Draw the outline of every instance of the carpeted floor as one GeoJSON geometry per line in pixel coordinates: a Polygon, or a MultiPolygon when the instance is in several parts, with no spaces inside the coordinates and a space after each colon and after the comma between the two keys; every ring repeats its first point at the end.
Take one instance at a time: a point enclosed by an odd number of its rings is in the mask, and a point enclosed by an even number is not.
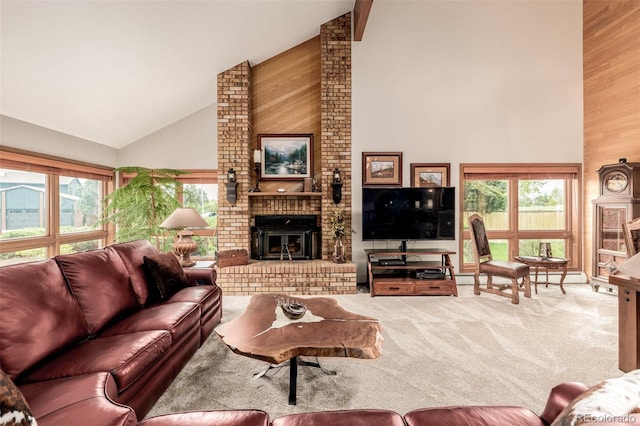
{"type": "MultiPolygon", "coordinates": [[[[557,286],[539,286],[540,293],[513,306],[507,298],[486,294],[474,296],[470,285],[459,286],[459,297],[371,297],[367,294],[334,296],[345,309],[378,318],[382,324],[384,340],[382,356],[374,361],[345,358],[322,358],[323,365],[338,372],[337,376],[324,375],[319,369],[300,367],[298,373],[298,406],[288,406],[288,369],[274,370],[266,377],[255,379],[252,375],[265,367],[266,363],[232,353],[221,341],[214,332],[194,356],[147,416],[186,410],[253,408],[265,410],[272,418],[289,413],[356,408],[377,408],[393,410],[401,414],[420,407],[467,404],[496,404],[525,406],[538,413],[542,411],[550,388],[563,381],[580,381],[591,385],[624,374],[617,367],[617,297],[610,294],[596,293],[586,284],[565,285],[568,294],[562,295],[557,286]]],[[[223,323],[242,314],[249,300],[248,296],[224,296],[223,323]]]]}

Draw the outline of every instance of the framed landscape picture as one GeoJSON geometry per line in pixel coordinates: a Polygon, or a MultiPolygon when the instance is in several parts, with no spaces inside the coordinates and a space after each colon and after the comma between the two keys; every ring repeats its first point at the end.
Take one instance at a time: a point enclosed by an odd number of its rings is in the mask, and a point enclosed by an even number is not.
{"type": "Polygon", "coordinates": [[[402,186],[402,152],[362,152],[363,181],[363,186],[375,185],[392,186],[402,186]]]}
{"type": "Polygon", "coordinates": [[[260,180],[285,180],[294,179],[301,180],[312,177],[313,167],[312,159],[313,157],[313,134],[262,134],[258,136],[257,146],[261,152],[261,164],[260,168],[261,172],[260,180]]]}
{"type": "Polygon", "coordinates": [[[411,181],[411,187],[432,187],[449,186],[450,163],[410,163],[411,181]]]}

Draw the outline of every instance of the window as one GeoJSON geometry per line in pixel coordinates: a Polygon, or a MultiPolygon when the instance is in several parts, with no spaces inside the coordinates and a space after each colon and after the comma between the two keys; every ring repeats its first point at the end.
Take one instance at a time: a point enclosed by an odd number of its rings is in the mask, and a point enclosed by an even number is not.
{"type": "Polygon", "coordinates": [[[462,188],[462,227],[461,250],[463,254],[461,271],[468,272],[473,270],[474,256],[468,228],[468,217],[475,213],[483,216],[493,258],[499,260],[512,260],[515,255],[537,256],[541,241],[551,243],[553,256],[570,258],[569,269],[581,270],[580,188],[581,166],[576,164],[540,165],[519,164],[461,164],[462,188]]]}
{"type": "Polygon", "coordinates": [[[3,147],[1,151],[0,166],[0,265],[11,264],[44,259],[62,253],[71,253],[101,247],[107,244],[108,233],[106,228],[97,224],[100,213],[101,200],[111,184],[113,173],[111,168],[70,161],[54,157],[36,154],[25,151],[3,147]]]}
{"type": "MultiPolygon", "coordinates": [[[[217,228],[218,196],[217,171],[213,170],[185,170],[186,174],[174,178],[183,185],[178,191],[177,198],[184,207],[192,207],[199,212],[210,226],[204,229],[192,229],[194,241],[198,243],[198,250],[190,255],[194,259],[213,259],[217,249],[216,226],[217,228]]],[[[168,232],[159,242],[161,251],[170,251],[173,242],[168,232]]],[[[121,185],[125,185],[134,175],[126,173],[122,177],[121,185]]]]}
{"type": "MultiPolygon", "coordinates": [[[[183,207],[192,207],[197,210],[208,223],[210,229],[193,230],[194,234],[193,240],[198,243],[198,254],[192,254],[192,257],[213,258],[217,249],[216,233],[218,206],[218,187],[217,183],[185,183],[183,187],[182,198],[183,207]]],[[[193,179],[187,179],[186,182],[193,181],[193,179]]],[[[177,179],[181,180],[182,176],[177,179]]]]}

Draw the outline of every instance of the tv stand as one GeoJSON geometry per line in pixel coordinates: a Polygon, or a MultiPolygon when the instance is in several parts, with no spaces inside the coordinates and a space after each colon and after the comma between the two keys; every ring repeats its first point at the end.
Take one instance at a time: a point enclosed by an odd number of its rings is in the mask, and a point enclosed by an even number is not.
{"type": "Polygon", "coordinates": [[[407,249],[405,241],[404,248],[402,244],[398,249],[366,249],[368,276],[371,296],[392,295],[450,295],[457,296],[457,287],[455,277],[454,268],[449,257],[456,252],[437,248],[407,249]],[[404,262],[398,265],[380,265],[376,259],[384,256],[399,256],[404,262]],[[431,257],[431,260],[407,260],[407,256],[418,256],[431,257]],[[440,260],[432,260],[437,256],[440,260]]]}

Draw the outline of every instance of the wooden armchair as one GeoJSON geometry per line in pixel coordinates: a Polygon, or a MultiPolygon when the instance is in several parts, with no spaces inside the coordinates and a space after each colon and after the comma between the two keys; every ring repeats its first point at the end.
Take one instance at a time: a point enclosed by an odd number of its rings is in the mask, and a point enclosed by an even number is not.
{"type": "Polygon", "coordinates": [[[640,217],[634,219],[630,222],[622,224],[626,249],[628,258],[630,258],[636,254],[640,252],[640,217]]]}
{"type": "Polygon", "coordinates": [[[481,291],[511,298],[512,304],[518,304],[520,287],[523,286],[524,296],[530,298],[531,296],[529,266],[523,263],[517,262],[493,260],[490,249],[483,220],[479,215],[473,214],[469,219],[471,238],[475,256],[474,290],[474,294],[479,295],[481,291]],[[493,276],[505,278],[511,280],[511,284],[493,284],[493,276]],[[480,274],[487,274],[487,279],[486,288],[481,288],[479,278],[480,274]],[[522,284],[517,283],[522,278],[522,284]]]}

